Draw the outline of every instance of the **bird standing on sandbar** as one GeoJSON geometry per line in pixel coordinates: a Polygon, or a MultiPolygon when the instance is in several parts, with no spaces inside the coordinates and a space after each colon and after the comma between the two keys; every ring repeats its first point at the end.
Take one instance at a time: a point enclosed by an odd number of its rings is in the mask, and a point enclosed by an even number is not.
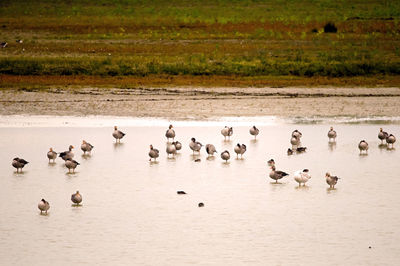
{"type": "Polygon", "coordinates": [[[49,158],[49,164],[51,159],[52,161],[53,159],[53,163],[55,163],[55,159],[57,158],[57,152],[53,151],[53,150],[51,147],[47,154],[48,160],[49,158]]]}
{"type": "Polygon", "coordinates": [[[221,158],[227,163],[230,158],[230,154],[229,151],[225,150],[225,151],[221,153],[221,158]]]}
{"type": "Polygon", "coordinates": [[[240,144],[238,143],[234,148],[235,153],[237,154],[237,159],[239,154],[241,155],[241,157],[242,159],[242,155],[246,152],[246,148],[247,149],[245,144],[240,144]]]}
{"type": "Polygon", "coordinates": [[[296,171],[294,174],[294,180],[299,183],[299,187],[300,187],[302,183],[304,187],[305,185],[305,184],[311,177],[311,176],[308,169],[304,169],[302,170],[296,171]]]}
{"type": "Polygon", "coordinates": [[[369,145],[368,144],[365,140],[364,140],[360,141],[360,142],[358,146],[360,151],[360,153],[361,155],[364,150],[366,155],[367,154],[368,154],[369,145]]]}
{"type": "Polygon", "coordinates": [[[84,140],[83,140],[81,145],[81,149],[84,153],[85,154],[87,153],[85,152],[91,153],[91,151],[94,147],[94,146],[84,140]]]}
{"type": "Polygon", "coordinates": [[[327,136],[328,134],[328,138],[330,142],[331,141],[335,142],[336,140],[337,134],[335,130],[334,131],[333,127],[330,127],[330,131],[329,129],[327,136]]]}
{"type": "Polygon", "coordinates": [[[194,138],[192,138],[190,143],[189,145],[190,149],[192,149],[194,155],[194,152],[196,152],[200,153],[201,148],[203,145],[194,138]]]}
{"type": "Polygon", "coordinates": [[[20,172],[22,172],[22,169],[25,165],[29,163],[25,160],[17,157],[15,158],[14,158],[12,162],[12,166],[17,169],[17,174],[19,171],[20,168],[21,170],[20,172]]]}
{"type": "Polygon", "coordinates": [[[277,184],[278,182],[278,180],[284,178],[282,177],[286,176],[290,175],[285,172],[281,171],[276,171],[276,169],[274,165],[271,166],[271,171],[269,175],[270,178],[276,181],[277,184]]]}
{"type": "Polygon", "coordinates": [[[208,155],[209,156],[213,156],[215,152],[216,153],[217,152],[215,146],[212,144],[206,144],[206,151],[208,155]]]}
{"type": "Polygon", "coordinates": [[[224,137],[225,141],[227,136],[228,138],[229,139],[231,138],[229,137],[233,135],[233,129],[234,128],[230,127],[225,126],[221,131],[221,133],[224,137]]]}
{"type": "Polygon", "coordinates": [[[167,141],[169,141],[169,139],[172,139],[173,142],[175,137],[175,132],[173,128],[173,125],[169,125],[169,129],[166,131],[165,136],[167,137],[167,141]]]}
{"type": "Polygon", "coordinates": [[[65,162],[68,159],[72,159],[74,157],[74,153],[72,151],[74,148],[74,146],[70,145],[69,148],[69,150],[64,152],[62,152],[59,154],[59,158],[60,156],[65,162]]]}
{"type": "Polygon", "coordinates": [[[77,205],[75,206],[79,206],[79,205],[82,201],[82,195],[78,192],[80,191],[76,191],[77,192],[71,195],[71,201],[75,204],[77,205]]]}
{"type": "Polygon", "coordinates": [[[155,162],[156,160],[159,156],[159,150],[154,148],[153,145],[150,145],[150,150],[148,154],[150,158],[149,160],[150,162],[153,158],[155,162]]]}
{"type": "Polygon", "coordinates": [[[70,174],[71,172],[71,168],[73,171],[74,174],[75,172],[75,168],[79,165],[81,164],[76,161],[68,158],[69,159],[65,160],[65,166],[68,168],[69,172],[70,174]]]}
{"type": "Polygon", "coordinates": [[[334,187],[337,183],[339,178],[336,176],[331,176],[330,173],[326,173],[326,176],[325,176],[327,184],[330,186],[330,189],[334,189],[334,187]]]}
{"type": "Polygon", "coordinates": [[[120,142],[121,140],[126,134],[119,130],[118,130],[117,126],[114,126],[114,130],[112,134],[113,136],[116,140],[116,142],[120,142]]]}
{"type": "Polygon", "coordinates": [[[256,140],[256,138],[259,133],[259,129],[255,126],[254,126],[252,127],[251,127],[249,131],[251,135],[253,135],[255,138],[256,140]]]}
{"type": "Polygon", "coordinates": [[[47,211],[48,211],[50,207],[49,202],[45,201],[47,200],[42,199],[41,200],[38,204],[38,207],[41,212],[42,215],[43,210],[47,216],[47,211]]]}

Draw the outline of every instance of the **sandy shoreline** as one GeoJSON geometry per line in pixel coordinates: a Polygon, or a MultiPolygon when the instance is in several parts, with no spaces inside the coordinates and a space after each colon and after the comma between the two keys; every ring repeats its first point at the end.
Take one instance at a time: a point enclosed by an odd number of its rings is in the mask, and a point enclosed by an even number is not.
{"type": "Polygon", "coordinates": [[[202,88],[179,87],[175,88],[133,88],[129,89],[79,88],[35,90],[17,90],[13,89],[0,91],[0,115],[49,115],[72,116],[103,115],[141,117],[152,117],[174,119],[204,119],[221,116],[277,116],[281,117],[322,116],[354,116],[358,117],[381,116],[400,116],[400,88],[394,88],[237,88],[202,88]]]}

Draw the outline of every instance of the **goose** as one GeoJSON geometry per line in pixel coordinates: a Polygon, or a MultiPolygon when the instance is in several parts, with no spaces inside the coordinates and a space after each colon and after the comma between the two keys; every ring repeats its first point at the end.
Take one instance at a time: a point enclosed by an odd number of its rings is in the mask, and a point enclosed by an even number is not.
{"type": "Polygon", "coordinates": [[[76,193],[72,194],[71,197],[71,201],[78,206],[82,201],[82,195],[78,192],[80,191],[76,191],[76,193]]]}
{"type": "Polygon", "coordinates": [[[172,145],[174,144],[168,142],[167,145],[166,150],[168,158],[171,153],[172,155],[173,158],[176,153],[176,149],[175,145],[172,145]]]}
{"type": "Polygon", "coordinates": [[[49,202],[45,201],[47,200],[41,199],[42,200],[38,203],[38,207],[41,212],[41,215],[44,210],[45,214],[47,214],[47,210],[48,211],[50,207],[49,202]]]}
{"type": "Polygon", "coordinates": [[[278,180],[284,178],[282,177],[290,175],[282,171],[276,171],[275,165],[272,165],[271,167],[271,171],[269,175],[270,178],[276,181],[277,184],[278,182],[278,180]]]}
{"type": "Polygon", "coordinates": [[[181,150],[182,146],[182,145],[179,141],[175,141],[171,144],[175,145],[175,147],[177,151],[180,150],[181,150]]]}
{"type": "Polygon", "coordinates": [[[337,134],[335,130],[333,130],[333,127],[330,127],[330,131],[329,129],[327,136],[328,134],[329,141],[333,140],[334,143],[336,140],[337,134]]]}
{"type": "Polygon", "coordinates": [[[50,160],[54,160],[53,161],[54,164],[56,157],[57,159],[57,152],[53,151],[53,150],[51,147],[47,154],[48,160],[49,158],[49,162],[50,164],[50,160]]]}
{"type": "Polygon", "coordinates": [[[91,153],[91,151],[94,147],[94,146],[84,140],[83,140],[81,145],[81,149],[84,153],[85,154],[87,153],[85,152],[91,153]]]}
{"type": "Polygon", "coordinates": [[[299,139],[302,137],[302,133],[296,129],[296,131],[295,129],[292,133],[292,137],[295,137],[299,139]]]}
{"type": "Polygon", "coordinates": [[[390,134],[386,139],[386,143],[388,144],[388,148],[390,145],[392,149],[393,147],[393,145],[396,141],[396,139],[394,135],[392,134],[390,134]]]}
{"type": "Polygon", "coordinates": [[[215,146],[212,144],[206,144],[206,151],[209,156],[213,156],[215,152],[216,154],[217,152],[215,146]]]}
{"type": "Polygon", "coordinates": [[[234,128],[230,127],[225,126],[221,131],[221,133],[224,137],[225,141],[227,136],[230,140],[230,135],[231,137],[233,133],[233,129],[234,128]]]}
{"type": "Polygon", "coordinates": [[[241,159],[242,157],[242,156],[246,151],[246,145],[242,144],[239,144],[239,143],[235,146],[234,150],[237,155],[237,159],[239,154],[241,155],[241,159]]]}
{"type": "Polygon", "coordinates": [[[274,166],[275,166],[275,162],[274,159],[271,159],[267,162],[269,167],[274,166]]]}
{"type": "Polygon", "coordinates": [[[381,141],[381,144],[383,144],[383,141],[387,139],[386,138],[390,135],[386,132],[382,130],[384,129],[380,128],[380,132],[378,133],[378,137],[381,141]]]}
{"type": "Polygon", "coordinates": [[[20,168],[21,170],[20,172],[22,172],[22,169],[25,165],[29,163],[29,162],[26,161],[26,160],[18,158],[17,156],[16,158],[14,158],[12,162],[12,166],[17,169],[17,173],[18,173],[20,168]]]}
{"type": "Polygon", "coordinates": [[[8,44],[7,42],[1,42],[0,45],[2,48],[6,48],[8,44]]]}
{"type": "Polygon", "coordinates": [[[68,169],[70,174],[71,168],[73,171],[74,174],[75,168],[79,165],[81,164],[76,161],[69,158],[65,160],[65,165],[68,169]]]}
{"type": "Polygon", "coordinates": [[[287,154],[289,155],[293,155],[293,150],[289,148],[288,147],[287,154]]]}
{"type": "Polygon", "coordinates": [[[251,132],[249,133],[255,137],[256,140],[256,138],[259,133],[259,129],[257,128],[255,127],[257,126],[252,126],[254,127],[250,128],[249,132],[251,132]]]}
{"type": "Polygon", "coordinates": [[[329,185],[331,189],[333,189],[335,185],[336,185],[339,178],[336,176],[331,176],[330,173],[326,173],[326,181],[328,185],[329,185]]]}
{"type": "Polygon", "coordinates": [[[150,150],[148,154],[150,158],[149,161],[151,161],[151,159],[154,159],[155,162],[156,160],[159,156],[159,150],[154,148],[153,149],[153,145],[150,145],[150,150]]]}
{"type": "Polygon", "coordinates": [[[69,148],[69,150],[64,152],[62,152],[59,154],[59,158],[60,156],[65,162],[68,159],[72,159],[74,156],[74,152],[73,154],[72,149],[74,149],[74,146],[70,145],[69,148]]]}
{"type": "Polygon", "coordinates": [[[299,153],[305,152],[307,148],[308,147],[298,147],[297,149],[296,147],[296,152],[299,153]]]}
{"type": "Polygon", "coordinates": [[[197,142],[195,138],[191,138],[191,141],[189,145],[190,149],[192,149],[194,155],[194,152],[198,152],[200,153],[201,148],[203,145],[199,142],[197,142]]]}
{"type": "Polygon", "coordinates": [[[295,136],[292,136],[290,142],[292,146],[293,149],[296,147],[300,146],[301,142],[300,143],[300,138],[295,136]]]}
{"type": "Polygon", "coordinates": [[[174,142],[175,135],[175,131],[173,130],[173,126],[171,125],[169,125],[169,129],[166,131],[165,136],[167,137],[167,141],[169,141],[169,139],[172,139],[174,142]]]}
{"type": "Polygon", "coordinates": [[[367,142],[364,140],[360,141],[360,142],[358,146],[360,151],[360,155],[364,150],[367,155],[369,147],[369,146],[367,142]]]}
{"type": "Polygon", "coordinates": [[[221,153],[221,157],[224,161],[225,159],[225,163],[226,161],[227,163],[230,158],[230,154],[229,151],[225,150],[225,151],[221,153]]]}
{"type": "Polygon", "coordinates": [[[311,176],[308,169],[302,169],[304,170],[299,170],[294,173],[294,180],[299,183],[299,187],[300,187],[302,183],[305,187],[305,183],[311,178],[311,176]]]}
{"type": "Polygon", "coordinates": [[[114,132],[112,134],[113,136],[116,140],[116,142],[120,142],[120,141],[126,134],[119,130],[118,130],[117,126],[114,126],[114,132]]]}

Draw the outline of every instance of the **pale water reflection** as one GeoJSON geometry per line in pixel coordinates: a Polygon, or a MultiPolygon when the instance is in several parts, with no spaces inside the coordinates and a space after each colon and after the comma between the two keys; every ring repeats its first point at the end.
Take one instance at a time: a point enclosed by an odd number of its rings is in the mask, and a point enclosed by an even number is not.
{"type": "MultiPolygon", "coordinates": [[[[176,137],[184,146],[174,158],[167,158],[164,135],[169,123],[162,126],[119,127],[127,134],[118,145],[111,136],[113,127],[20,127],[3,127],[0,131],[1,168],[0,219],[0,257],[3,265],[107,264],[120,265],[240,265],[396,265],[400,259],[400,208],[399,152],[382,147],[377,136],[381,124],[333,125],[338,134],[337,143],[328,145],[327,132],[331,124],[282,124],[258,126],[260,133],[255,141],[247,126],[234,126],[234,133],[230,141],[224,141],[220,131],[222,126],[210,125],[175,126],[176,137]],[[81,163],[74,174],[69,174],[59,157],[54,164],[49,164],[46,154],[50,146],[56,151],[63,151],[71,144],[76,147],[74,159],[81,163]],[[196,137],[203,145],[213,143],[219,153],[228,148],[232,158],[226,163],[217,155],[208,158],[203,147],[200,155],[193,155],[189,147],[190,137],[196,137]],[[297,128],[303,133],[302,144],[308,148],[305,153],[288,156],[290,133],[297,128]],[[276,183],[269,176],[267,161],[273,157],[278,169],[291,174],[276,183]],[[310,169],[311,178],[303,188],[292,179],[294,171],[305,168],[310,169]],[[18,175],[11,165],[11,159],[18,156],[30,162],[18,175]],[[341,178],[335,189],[330,189],[325,180],[326,171],[341,178]],[[36,204],[43,198],[51,205],[48,216],[41,216],[36,204]],[[83,152],[79,148],[83,138],[95,146],[91,155],[82,156],[83,152]],[[82,207],[71,206],[70,196],[78,190],[83,195],[82,207]],[[368,140],[370,149],[367,156],[359,156],[358,143],[361,139],[368,140]],[[237,159],[233,149],[237,143],[244,143],[248,148],[242,159],[237,159]],[[148,151],[150,143],[161,152],[156,162],[149,162],[148,151]],[[179,190],[185,191],[187,195],[176,195],[179,190]],[[205,203],[203,208],[197,207],[200,202],[205,203]]],[[[400,137],[400,127],[396,125],[384,125],[386,131],[400,137]]]]}

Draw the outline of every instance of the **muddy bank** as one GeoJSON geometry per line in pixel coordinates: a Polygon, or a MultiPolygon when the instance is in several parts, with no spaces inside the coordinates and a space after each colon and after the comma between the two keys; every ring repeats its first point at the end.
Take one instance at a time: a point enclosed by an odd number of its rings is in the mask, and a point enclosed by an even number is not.
{"type": "Polygon", "coordinates": [[[394,88],[254,88],[197,88],[184,87],[180,88],[144,88],[116,89],[90,88],[68,89],[47,89],[1,90],[0,95],[0,115],[28,114],[35,115],[102,115],[148,117],[158,117],[176,119],[185,119],[189,118],[200,119],[218,116],[267,116],[271,115],[284,117],[307,116],[400,116],[400,107],[398,103],[400,99],[400,88],[394,88]]]}

